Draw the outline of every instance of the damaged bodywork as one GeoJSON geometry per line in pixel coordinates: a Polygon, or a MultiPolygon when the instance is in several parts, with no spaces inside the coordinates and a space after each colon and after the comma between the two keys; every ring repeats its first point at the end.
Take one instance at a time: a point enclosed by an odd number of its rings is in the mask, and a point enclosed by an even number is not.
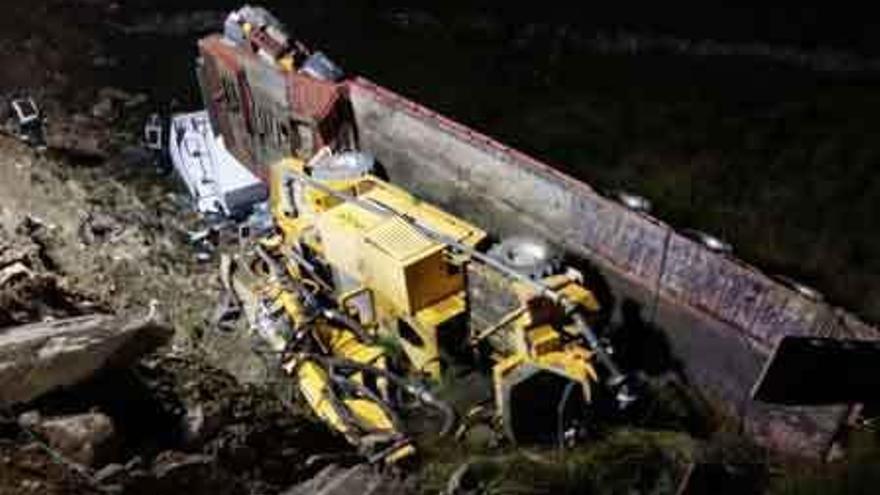
{"type": "MultiPolygon", "coordinates": [[[[177,173],[189,191],[197,211],[206,215],[229,216],[241,216],[249,212],[254,205],[266,199],[266,187],[262,182],[243,166],[226,150],[221,138],[215,136],[210,126],[208,117],[205,111],[174,115],[170,122],[169,151],[171,161],[177,173]]],[[[152,132],[148,128],[147,136],[152,132]]]]}
{"type": "MultiPolygon", "coordinates": [[[[320,177],[321,152],[335,158],[349,152],[367,152],[376,158],[378,180],[479,229],[494,238],[539,237],[572,258],[587,260],[598,268],[612,297],[648,311],[637,314],[666,329],[671,349],[682,356],[685,375],[727,414],[741,419],[746,433],[771,448],[820,457],[828,452],[848,414],[843,408],[765,411],[769,406],[750,400],[749,392],[776,342],[787,334],[871,338],[874,330],[840,311],[777,282],[733,257],[730,245],[705,234],[677,230],[648,215],[649,205],[643,199],[620,195],[609,199],[547,165],[360,77],[317,76],[306,69],[307,61],[316,53],[290,36],[279,21],[262,9],[247,7],[229,15],[223,34],[210,35],[199,42],[198,73],[202,94],[214,128],[236,158],[274,188],[283,188],[284,180],[272,176],[278,163],[291,160],[303,189],[323,191],[323,209],[349,208],[348,217],[374,222],[356,200],[365,192],[352,185],[340,198],[335,179],[320,177]],[[719,352],[729,362],[718,364],[719,352]]],[[[357,255],[361,245],[384,245],[386,240],[343,244],[366,235],[334,228],[329,218],[316,223],[317,240],[296,242],[313,250],[278,252],[273,249],[301,235],[294,229],[284,230],[281,214],[300,218],[295,197],[288,212],[272,211],[280,237],[265,245],[268,255],[287,263],[291,254],[310,262],[328,285],[320,290],[338,295],[338,282],[370,287],[373,279],[337,280],[321,269],[343,268],[349,275],[367,266],[357,255]],[[337,235],[335,242],[325,242],[325,235],[337,235]]],[[[444,235],[439,247],[468,259],[465,289],[468,299],[480,277],[470,272],[487,248],[477,243],[464,250],[444,235]]],[[[616,375],[602,357],[603,341],[583,333],[579,338],[603,382],[616,375]]],[[[535,395],[494,388],[500,418],[511,397],[516,404],[535,395]]],[[[540,299],[561,288],[549,290],[539,276],[524,285],[540,299]]],[[[565,396],[570,387],[555,382],[555,377],[536,373],[554,390],[565,396]]],[[[605,308],[614,320],[627,320],[626,309],[605,308]]],[[[568,344],[564,330],[559,340],[548,334],[548,347],[568,344]]],[[[506,300],[525,304],[517,291],[508,291],[506,300]]],[[[408,315],[419,309],[409,301],[400,306],[408,315]]],[[[400,298],[412,288],[402,274],[400,298]]],[[[403,331],[424,338],[411,321],[403,331]]],[[[508,274],[517,260],[515,255],[499,271],[508,274]]],[[[396,215],[399,204],[378,203],[396,215]]],[[[524,282],[514,277],[501,284],[511,287],[524,282]]],[[[402,212],[404,227],[417,220],[402,212]]],[[[563,308],[562,317],[571,317],[570,308],[563,308]]],[[[356,310],[341,306],[336,309],[344,313],[356,310]]],[[[573,279],[576,286],[594,289],[573,279]]],[[[372,185],[373,193],[386,187],[372,185]]]]}

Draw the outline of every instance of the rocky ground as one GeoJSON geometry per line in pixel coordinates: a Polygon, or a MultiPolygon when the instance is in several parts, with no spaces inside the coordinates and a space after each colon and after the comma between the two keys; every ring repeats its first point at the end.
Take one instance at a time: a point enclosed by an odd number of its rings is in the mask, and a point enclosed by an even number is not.
{"type": "MultiPolygon", "coordinates": [[[[190,231],[201,226],[177,195],[173,181],[156,170],[131,135],[123,134],[105,158],[85,157],[55,148],[40,153],[10,137],[0,137],[0,336],[21,324],[61,320],[85,314],[138,312],[154,305],[176,332],[168,345],[128,366],[107,369],[72,387],[3,409],[0,421],[0,493],[221,493],[314,493],[331,486],[329,493],[394,492],[506,493],[519,486],[529,486],[529,494],[602,485],[607,468],[628,472],[625,483],[671,491],[681,481],[697,445],[686,434],[642,432],[608,433],[600,448],[561,458],[551,451],[522,455],[505,448],[490,447],[481,435],[466,436],[464,443],[426,444],[424,464],[405,476],[357,463],[344,442],[291,403],[282,401],[258,358],[242,357],[231,369],[262,384],[244,384],[208,363],[231,356],[242,337],[208,334],[218,291],[215,259],[203,260],[187,241],[190,231]],[[537,472],[537,482],[518,476],[519,472],[537,472]],[[623,464],[614,461],[623,452],[623,464]]],[[[690,412],[672,412],[651,417],[655,426],[678,425],[690,412]]],[[[117,127],[95,125],[98,132],[120,133],[117,127]]],[[[114,141],[106,133],[101,143],[114,141]]]]}
{"type": "Polygon", "coordinates": [[[108,86],[100,74],[118,62],[96,34],[118,6],[109,1],[11,3],[1,21],[0,60],[7,67],[0,76],[0,120],[5,120],[10,97],[33,95],[45,113],[48,151],[38,151],[9,136],[0,136],[0,336],[18,325],[96,313],[122,314],[155,306],[176,332],[168,345],[127,367],[107,369],[78,384],[27,403],[4,407],[0,419],[0,493],[278,493],[314,475],[342,450],[341,441],[320,425],[264,389],[243,385],[202,359],[197,343],[214,309],[218,284],[215,258],[199,256],[187,241],[190,230],[201,228],[198,218],[187,209],[173,180],[159,171],[139,145],[140,127],[148,112],[157,108],[147,95],[108,86]]]}
{"type": "Polygon", "coordinates": [[[327,462],[311,458],[338,452],[342,443],[320,425],[283,404],[266,390],[238,384],[231,376],[206,364],[198,351],[198,338],[211,316],[217,291],[215,260],[196,260],[196,251],[186,242],[188,229],[198,228],[198,220],[176,199],[173,181],[158,174],[137,146],[135,137],[107,124],[91,123],[103,143],[110,143],[105,157],[74,155],[60,148],[40,153],[9,137],[0,137],[0,331],[20,324],[55,320],[99,312],[146,311],[152,300],[177,332],[168,345],[129,368],[107,370],[70,389],[4,410],[0,424],[0,493],[276,493],[316,473],[327,462]]]}

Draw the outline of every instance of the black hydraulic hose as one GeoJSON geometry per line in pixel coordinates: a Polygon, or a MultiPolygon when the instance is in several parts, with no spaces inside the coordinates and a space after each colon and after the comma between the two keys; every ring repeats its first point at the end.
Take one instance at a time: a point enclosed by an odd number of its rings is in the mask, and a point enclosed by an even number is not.
{"type": "Polygon", "coordinates": [[[280,282],[282,278],[283,269],[278,261],[274,258],[260,245],[256,245],[255,250],[257,254],[266,264],[269,270],[271,278],[276,281],[280,282]]]}
{"type": "Polygon", "coordinates": [[[349,388],[375,402],[391,419],[392,423],[397,429],[402,423],[398,415],[379,397],[364,385],[348,378],[327,372],[333,382],[345,388],[349,388]]]}
{"type": "Polygon", "coordinates": [[[331,375],[333,368],[346,368],[375,374],[383,377],[394,383],[423,403],[441,412],[444,418],[439,436],[447,436],[454,426],[455,420],[455,412],[448,404],[438,398],[423,386],[414,383],[390,371],[363,363],[343,358],[318,355],[308,355],[308,357],[323,361],[331,368],[331,375]]]}
{"type": "Polygon", "coordinates": [[[350,330],[363,342],[371,344],[376,343],[376,338],[364,329],[362,325],[353,318],[336,309],[330,308],[326,308],[322,310],[323,316],[330,320],[341,324],[345,327],[350,330]]]}
{"type": "MultiPolygon", "coordinates": [[[[304,296],[303,301],[306,305],[313,304],[312,310],[319,309],[322,315],[328,319],[339,323],[351,331],[362,341],[368,343],[375,343],[375,338],[367,332],[359,322],[339,310],[329,307],[320,308],[314,298],[304,296]]],[[[299,290],[305,296],[307,291],[304,291],[298,282],[289,277],[282,277],[283,270],[279,262],[275,259],[260,246],[256,246],[256,251],[259,257],[268,265],[271,277],[280,282],[285,279],[294,283],[299,290]]],[[[295,258],[294,259],[299,262],[299,259],[295,258]]]]}
{"type": "Polygon", "coordinates": [[[291,258],[310,276],[313,281],[319,285],[323,289],[329,292],[333,292],[333,287],[319,275],[315,266],[310,262],[299,252],[295,249],[284,249],[282,254],[291,258]]]}

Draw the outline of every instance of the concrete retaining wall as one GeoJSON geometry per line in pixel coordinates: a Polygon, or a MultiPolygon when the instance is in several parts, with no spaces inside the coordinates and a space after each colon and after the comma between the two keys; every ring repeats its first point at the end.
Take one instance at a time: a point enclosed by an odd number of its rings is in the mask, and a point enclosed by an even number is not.
{"type": "Polygon", "coordinates": [[[596,193],[593,189],[538,161],[365,80],[357,79],[348,86],[362,148],[374,153],[392,180],[411,188],[414,193],[501,235],[532,233],[556,242],[572,253],[586,257],[600,269],[618,301],[630,300],[641,306],[643,315],[665,330],[674,351],[682,358],[688,376],[744,423],[743,427],[764,443],[796,453],[824,454],[847,408],[781,408],[751,403],[747,395],[775,343],[785,334],[875,338],[875,330],[850,315],[808,299],[737,260],[709,251],[658,220],[632,211],[596,193]]]}

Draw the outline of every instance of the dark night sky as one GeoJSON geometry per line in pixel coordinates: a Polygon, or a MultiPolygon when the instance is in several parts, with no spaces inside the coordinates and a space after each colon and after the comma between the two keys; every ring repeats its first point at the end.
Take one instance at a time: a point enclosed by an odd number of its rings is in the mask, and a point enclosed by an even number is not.
{"type": "MultiPolygon", "coordinates": [[[[400,7],[410,7],[450,14],[478,10],[516,22],[562,22],[600,28],[616,27],[645,33],[672,35],[688,38],[706,38],[735,41],[759,41],[796,45],[806,48],[828,47],[856,52],[865,55],[880,54],[880,30],[875,29],[868,7],[847,6],[832,2],[820,7],[781,7],[762,5],[717,6],[704,3],[686,6],[668,2],[574,2],[564,3],[528,2],[521,4],[496,0],[465,1],[456,0],[447,2],[407,2],[400,7]]],[[[384,2],[366,2],[378,5],[388,5],[384,2]]]]}
{"type": "MultiPolygon", "coordinates": [[[[756,41],[795,45],[807,49],[822,47],[851,51],[864,55],[880,55],[880,30],[875,28],[873,10],[866,6],[841,5],[837,2],[828,2],[821,6],[778,7],[756,2],[752,5],[720,6],[702,2],[691,5],[667,2],[514,2],[498,0],[466,0],[389,2],[377,0],[301,0],[296,2],[265,0],[254,4],[263,4],[275,10],[288,10],[292,12],[305,8],[339,9],[339,16],[345,17],[359,10],[366,12],[396,9],[418,9],[445,17],[479,12],[511,22],[555,22],[579,25],[585,28],[620,28],[647,34],[679,36],[685,38],[708,38],[726,41],[748,42],[756,41]]],[[[232,8],[244,2],[240,0],[135,0],[131,3],[148,3],[151,9],[163,10],[232,8]]]]}

